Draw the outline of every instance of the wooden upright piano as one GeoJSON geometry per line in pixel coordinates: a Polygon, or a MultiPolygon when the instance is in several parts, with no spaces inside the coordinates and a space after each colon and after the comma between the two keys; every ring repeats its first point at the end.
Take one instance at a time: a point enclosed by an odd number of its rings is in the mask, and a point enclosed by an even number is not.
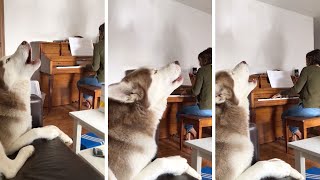
{"type": "MultiPolygon", "coordinates": [[[[256,124],[258,129],[259,137],[259,143],[262,144],[275,141],[277,137],[278,138],[283,137],[283,129],[281,117],[282,113],[286,110],[293,105],[298,104],[299,100],[298,97],[283,98],[277,99],[271,99],[272,96],[276,94],[285,89],[286,88],[271,88],[268,78],[267,74],[255,74],[250,76],[249,81],[256,80],[257,82],[257,87],[251,92],[249,96],[250,108],[250,121],[256,124]]],[[[296,82],[294,78],[292,77],[293,82],[296,82]]]]}
{"type": "Polygon", "coordinates": [[[33,58],[39,58],[41,61],[41,66],[39,71],[35,73],[34,78],[40,81],[40,85],[41,89],[47,96],[46,96],[44,105],[48,107],[49,112],[52,106],[55,106],[69,104],[78,100],[78,95],[77,82],[83,75],[83,68],[88,64],[92,64],[92,57],[80,57],[72,56],[70,51],[69,42],[31,42],[32,50],[32,54],[33,58]]]}

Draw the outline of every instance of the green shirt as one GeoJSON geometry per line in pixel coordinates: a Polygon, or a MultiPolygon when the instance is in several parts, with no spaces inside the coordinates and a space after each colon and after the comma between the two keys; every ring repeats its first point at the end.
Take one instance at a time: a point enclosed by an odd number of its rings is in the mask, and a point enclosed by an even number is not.
{"type": "Polygon", "coordinates": [[[305,108],[320,108],[320,67],[315,65],[311,65],[311,66],[304,67],[302,70],[299,78],[295,85],[290,89],[281,93],[281,95],[290,95],[299,94],[300,96],[300,100],[305,108]]]}
{"type": "Polygon", "coordinates": [[[198,70],[195,83],[193,87],[192,86],[192,91],[193,95],[197,96],[200,109],[212,109],[212,66],[211,64],[202,67],[198,70]]]}
{"type": "Polygon", "coordinates": [[[92,70],[97,72],[97,78],[100,83],[102,82],[106,82],[104,80],[104,64],[105,60],[104,51],[104,40],[102,41],[100,41],[94,45],[93,62],[92,66],[92,70]]]}

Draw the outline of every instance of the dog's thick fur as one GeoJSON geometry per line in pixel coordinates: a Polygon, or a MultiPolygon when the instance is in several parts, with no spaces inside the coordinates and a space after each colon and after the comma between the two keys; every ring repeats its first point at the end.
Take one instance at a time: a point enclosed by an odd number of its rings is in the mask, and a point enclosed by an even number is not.
{"type": "Polygon", "coordinates": [[[32,123],[30,100],[30,79],[32,75],[40,66],[40,60],[31,61],[31,47],[25,40],[17,49],[13,55],[4,57],[0,59],[0,177],[2,173],[7,178],[13,178],[26,161],[34,152],[34,148],[31,144],[34,140],[42,138],[50,140],[59,137],[64,143],[71,144],[72,140],[58,128],[54,126],[49,126],[31,129],[32,123]],[[15,159],[13,161],[6,156],[12,154],[17,151],[19,151],[15,159]]]}
{"type": "Polygon", "coordinates": [[[193,169],[188,165],[186,159],[176,156],[165,158],[159,158],[151,162],[152,158],[156,156],[157,148],[155,140],[155,135],[157,127],[167,104],[167,98],[171,93],[175,89],[182,84],[181,70],[179,66],[175,64],[171,64],[158,70],[143,68],[137,70],[124,77],[121,82],[108,86],[108,124],[109,122],[108,140],[109,180],[117,179],[122,180],[150,180],[155,179],[162,174],[172,174],[179,175],[185,172],[199,179],[202,177],[193,169]]]}
{"type": "Polygon", "coordinates": [[[216,73],[216,94],[215,98],[216,106],[216,180],[258,180],[266,177],[283,178],[281,177],[291,176],[297,179],[304,179],[302,175],[295,170],[290,165],[279,159],[274,159],[267,161],[260,161],[251,166],[254,148],[250,140],[249,131],[249,103],[247,98],[249,94],[256,86],[256,82],[248,82],[249,76],[249,70],[248,66],[245,62],[241,62],[232,70],[221,71],[216,73]]]}

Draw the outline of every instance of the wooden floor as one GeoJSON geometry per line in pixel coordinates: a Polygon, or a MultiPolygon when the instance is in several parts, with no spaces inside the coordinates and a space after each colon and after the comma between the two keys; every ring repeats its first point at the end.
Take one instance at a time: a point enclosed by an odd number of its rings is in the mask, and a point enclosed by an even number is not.
{"type": "MultiPolygon", "coordinates": [[[[292,149],[290,147],[288,154],[285,151],[285,141],[283,140],[279,140],[274,142],[261,145],[260,146],[260,160],[266,160],[274,158],[278,158],[283,160],[288,163],[293,167],[294,167],[294,153],[292,149]]],[[[306,169],[313,167],[316,167],[320,168],[320,164],[309,160],[306,160],[306,169]]]]}
{"type": "MultiPolygon", "coordinates": [[[[73,136],[73,121],[71,117],[67,114],[72,111],[77,111],[77,104],[70,104],[72,105],[61,106],[52,108],[51,112],[47,115],[47,109],[44,110],[45,114],[44,125],[48,125],[51,124],[55,125],[71,137],[73,136]]],[[[274,158],[278,158],[283,160],[291,164],[294,168],[294,158],[293,151],[289,148],[289,154],[285,153],[285,148],[283,139],[278,141],[266,144],[260,145],[260,160],[265,160],[274,158]]],[[[189,164],[191,159],[190,157],[191,149],[185,147],[181,152],[179,149],[179,144],[176,138],[170,138],[168,139],[160,139],[158,146],[159,146],[158,151],[158,157],[164,157],[176,155],[180,155],[188,160],[189,164]]],[[[306,169],[313,167],[320,167],[320,164],[311,161],[306,159],[306,169]]],[[[202,166],[212,166],[212,161],[204,161],[202,166]]]]}

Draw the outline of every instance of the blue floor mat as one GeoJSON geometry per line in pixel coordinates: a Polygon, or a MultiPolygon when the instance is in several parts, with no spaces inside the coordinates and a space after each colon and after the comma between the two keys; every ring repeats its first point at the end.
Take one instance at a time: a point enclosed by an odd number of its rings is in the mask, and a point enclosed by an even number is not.
{"type": "Polygon", "coordinates": [[[204,167],[201,169],[201,172],[202,180],[212,180],[212,168],[208,166],[204,167]]]}
{"type": "Polygon", "coordinates": [[[91,148],[102,145],[104,144],[104,140],[100,138],[93,133],[89,132],[90,133],[83,134],[81,137],[81,150],[82,150],[86,149],[91,148]]]}
{"type": "Polygon", "coordinates": [[[320,180],[320,168],[314,167],[311,168],[307,170],[306,171],[306,180],[320,180]]]}

